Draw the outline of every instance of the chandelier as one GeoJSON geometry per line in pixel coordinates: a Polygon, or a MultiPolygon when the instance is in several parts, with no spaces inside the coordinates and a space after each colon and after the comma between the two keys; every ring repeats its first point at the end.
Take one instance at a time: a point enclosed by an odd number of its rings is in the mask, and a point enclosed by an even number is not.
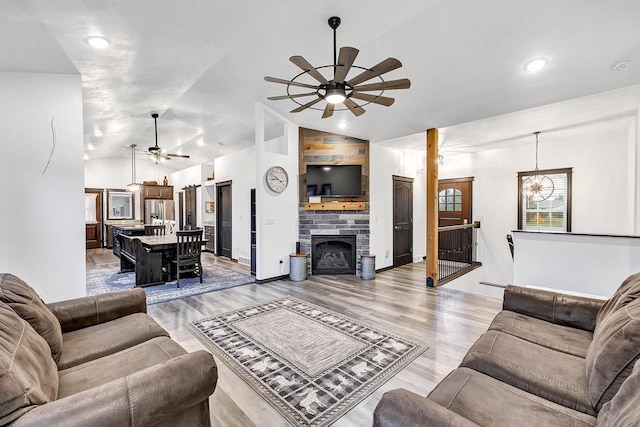
{"type": "Polygon", "coordinates": [[[537,202],[543,201],[549,198],[554,193],[554,184],[552,179],[545,175],[540,175],[538,172],[538,136],[542,131],[537,131],[533,133],[536,138],[536,158],[535,173],[524,180],[522,186],[522,191],[523,195],[528,201],[537,202]]]}

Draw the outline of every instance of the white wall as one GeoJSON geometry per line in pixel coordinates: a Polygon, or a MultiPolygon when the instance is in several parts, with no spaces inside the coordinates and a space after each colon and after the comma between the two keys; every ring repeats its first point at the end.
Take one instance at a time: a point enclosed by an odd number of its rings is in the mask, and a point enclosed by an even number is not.
{"type": "MultiPolygon", "coordinates": [[[[256,173],[255,168],[256,160],[255,147],[249,147],[240,151],[215,159],[214,163],[216,183],[226,181],[232,181],[232,258],[236,260],[240,257],[250,259],[250,189],[256,186],[256,173]]],[[[216,228],[216,235],[220,232],[216,228]]]]}
{"type": "Polygon", "coordinates": [[[425,214],[426,210],[425,199],[425,163],[424,154],[412,151],[406,152],[385,147],[375,144],[370,144],[370,163],[371,167],[370,182],[370,252],[376,255],[376,269],[393,266],[393,175],[414,178],[413,187],[413,252],[414,262],[421,261],[426,254],[426,223],[425,214]]]}
{"type": "MultiPolygon", "coordinates": [[[[572,231],[578,233],[609,234],[632,234],[628,214],[628,196],[629,172],[627,159],[628,153],[628,132],[629,120],[615,120],[593,126],[540,134],[539,167],[545,169],[573,167],[572,200],[572,231]]],[[[482,222],[479,232],[478,260],[482,262],[482,281],[500,284],[512,283],[513,277],[513,264],[505,236],[517,227],[517,171],[532,170],[535,166],[535,140],[520,147],[483,151],[478,153],[458,155],[446,155],[444,163],[439,170],[439,179],[473,176],[473,218],[482,222]]],[[[469,280],[463,276],[461,282],[469,280]]]]}
{"type": "Polygon", "coordinates": [[[206,175],[203,177],[203,166],[205,165],[199,164],[170,174],[168,178],[169,184],[173,186],[174,194],[175,219],[179,222],[179,193],[187,186],[200,185],[196,189],[196,227],[203,227],[204,213],[203,190],[202,185],[204,180],[206,180],[206,175]]]}
{"type": "MultiPolygon", "coordinates": [[[[115,159],[91,159],[84,162],[84,168],[85,188],[126,189],[127,184],[131,183],[132,178],[131,167],[131,157],[127,158],[115,159]]],[[[148,159],[146,155],[142,154],[136,154],[136,179],[140,184],[144,181],[156,181],[160,184],[165,176],[169,176],[172,171],[164,167],[161,162],[157,165],[148,159]]],[[[142,221],[141,193],[139,192],[134,193],[135,207],[135,218],[142,221]]]]}
{"type": "MultiPolygon", "coordinates": [[[[264,105],[257,102],[255,107],[256,139],[256,157],[255,162],[257,173],[255,177],[257,222],[256,226],[257,236],[257,252],[256,275],[257,280],[263,280],[284,275],[289,273],[289,255],[295,252],[295,243],[298,238],[298,206],[299,188],[298,147],[299,133],[298,126],[264,105]],[[273,166],[281,166],[288,172],[289,184],[283,192],[278,194],[268,189],[264,178],[267,170],[273,166]],[[265,141],[265,112],[271,115],[282,122],[284,127],[284,137],[276,140],[265,141]],[[287,152],[285,154],[267,151],[266,147],[273,151],[287,152]]],[[[219,170],[216,164],[216,177],[219,170]]]]}
{"type": "Polygon", "coordinates": [[[514,271],[514,283],[523,284],[609,298],[626,278],[640,271],[640,237],[621,237],[563,234],[523,233],[514,233],[515,254],[514,271]]]}
{"type": "Polygon", "coordinates": [[[0,272],[16,274],[33,287],[46,302],[85,296],[85,253],[82,88],[80,75],[0,72],[0,105],[2,153],[0,157],[0,194],[2,201],[0,260],[0,272]],[[44,175],[43,171],[52,150],[52,131],[49,124],[55,116],[56,143],[50,163],[44,175]]]}

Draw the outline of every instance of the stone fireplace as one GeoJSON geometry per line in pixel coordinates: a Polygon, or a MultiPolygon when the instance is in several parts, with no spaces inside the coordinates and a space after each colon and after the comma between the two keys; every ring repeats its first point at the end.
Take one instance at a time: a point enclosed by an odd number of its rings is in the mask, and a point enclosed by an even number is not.
{"type": "MultiPolygon", "coordinates": [[[[365,209],[360,211],[320,211],[304,210],[304,203],[299,206],[300,240],[300,252],[310,254],[312,258],[308,270],[310,274],[360,274],[360,256],[369,252],[370,222],[367,202],[365,209]],[[332,245],[339,243],[342,247],[337,249],[343,255],[338,255],[335,249],[333,257],[341,265],[343,256],[350,264],[349,271],[330,272],[315,269],[319,260],[315,257],[318,249],[326,250],[325,245],[321,248],[314,244],[317,241],[324,242],[333,241],[332,245]],[[347,257],[344,246],[351,245],[351,253],[353,258],[347,257]]],[[[331,255],[326,255],[324,265],[330,262],[331,255]]],[[[321,252],[320,257],[324,256],[321,252]]]]}
{"type": "Polygon", "coordinates": [[[311,264],[312,274],[356,274],[356,235],[311,235],[311,264]]]}

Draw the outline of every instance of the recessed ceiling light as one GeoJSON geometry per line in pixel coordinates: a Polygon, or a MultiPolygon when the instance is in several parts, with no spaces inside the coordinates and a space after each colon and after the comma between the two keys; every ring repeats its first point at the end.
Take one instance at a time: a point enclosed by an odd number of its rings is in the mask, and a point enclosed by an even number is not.
{"type": "Polygon", "coordinates": [[[90,157],[86,154],[84,154],[83,158],[85,161],[90,159],[90,157]]]}
{"type": "Polygon", "coordinates": [[[346,129],[348,127],[348,123],[344,121],[340,121],[339,123],[338,121],[338,127],[341,129],[346,129]]]}
{"type": "Polygon", "coordinates": [[[98,49],[103,49],[109,46],[111,43],[107,38],[100,36],[90,36],[86,38],[85,37],[85,42],[91,46],[98,49]]]}
{"type": "Polygon", "coordinates": [[[87,145],[87,149],[90,151],[93,151],[95,148],[93,144],[92,143],[88,143],[87,145]]]}
{"type": "Polygon", "coordinates": [[[622,71],[626,70],[631,67],[631,60],[621,60],[612,66],[612,70],[617,71],[622,71]]]}
{"type": "Polygon", "coordinates": [[[203,139],[201,138],[197,140],[197,145],[200,146],[204,146],[204,144],[205,144],[203,139]]]}
{"type": "Polygon", "coordinates": [[[95,127],[94,130],[94,135],[97,137],[102,137],[103,135],[103,133],[99,128],[95,127]]]}
{"type": "Polygon", "coordinates": [[[525,66],[525,70],[528,72],[533,73],[539,72],[547,66],[549,62],[546,58],[541,57],[530,60],[525,66]]]}

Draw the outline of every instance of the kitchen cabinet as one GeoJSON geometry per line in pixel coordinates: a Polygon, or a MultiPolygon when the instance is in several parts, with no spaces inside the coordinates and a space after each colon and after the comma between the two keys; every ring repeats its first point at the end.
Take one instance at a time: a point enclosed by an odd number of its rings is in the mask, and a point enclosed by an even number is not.
{"type": "Polygon", "coordinates": [[[207,241],[205,245],[205,250],[209,252],[215,253],[215,227],[213,226],[209,226],[205,225],[204,228],[204,237],[207,241]]]}
{"type": "Polygon", "coordinates": [[[143,185],[143,190],[142,194],[144,199],[168,199],[173,200],[173,186],[149,185],[143,185]]]}

